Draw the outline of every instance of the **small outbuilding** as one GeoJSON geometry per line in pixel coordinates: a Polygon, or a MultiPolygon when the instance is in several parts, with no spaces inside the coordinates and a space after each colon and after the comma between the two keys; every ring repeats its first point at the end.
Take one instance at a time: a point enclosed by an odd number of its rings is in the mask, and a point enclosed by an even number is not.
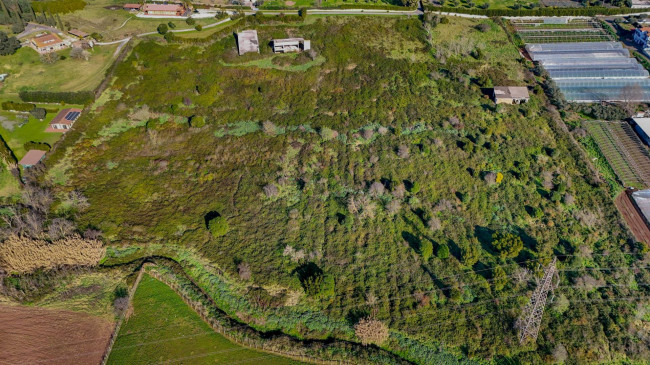
{"type": "Polygon", "coordinates": [[[258,36],[256,30],[245,30],[236,34],[238,48],[238,52],[240,56],[246,53],[254,52],[259,53],[259,43],[258,36]]]}
{"type": "Polygon", "coordinates": [[[306,51],[310,49],[310,40],[306,40],[302,38],[289,38],[285,39],[276,39],[272,40],[273,50],[275,53],[279,53],[296,52],[306,51]]]}
{"type": "Polygon", "coordinates": [[[19,164],[25,168],[28,168],[33,166],[37,164],[42,160],[46,153],[46,151],[36,150],[31,150],[26,153],[26,154],[19,162],[19,164]]]}
{"type": "Polygon", "coordinates": [[[70,34],[81,39],[83,39],[89,36],[89,34],[78,29],[72,29],[67,32],[70,34]]]}
{"type": "Polygon", "coordinates": [[[495,86],[492,93],[492,98],[496,104],[500,104],[504,103],[509,104],[519,104],[523,103],[528,102],[530,98],[527,87],[509,86],[495,86]]]}

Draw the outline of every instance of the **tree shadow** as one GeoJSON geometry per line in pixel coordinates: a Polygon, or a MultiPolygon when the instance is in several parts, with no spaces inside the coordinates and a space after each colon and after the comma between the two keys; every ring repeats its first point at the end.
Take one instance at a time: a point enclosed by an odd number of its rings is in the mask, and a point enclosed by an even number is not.
{"type": "Polygon", "coordinates": [[[348,313],[345,318],[348,325],[353,326],[358,323],[360,319],[370,316],[370,312],[368,309],[362,308],[354,308],[356,309],[351,309],[348,313]]]}
{"type": "Polygon", "coordinates": [[[416,251],[419,251],[421,240],[416,236],[409,232],[403,230],[402,234],[402,238],[408,243],[410,247],[416,251]]]}
{"type": "Polygon", "coordinates": [[[492,255],[496,255],[498,253],[493,250],[492,244],[493,238],[492,238],[495,232],[494,230],[487,227],[483,227],[476,225],[474,231],[474,236],[478,239],[481,246],[485,251],[492,255]]]}
{"type": "Polygon", "coordinates": [[[210,211],[204,216],[205,226],[207,230],[209,227],[209,222],[213,219],[221,216],[218,212],[214,211],[210,211]]]}

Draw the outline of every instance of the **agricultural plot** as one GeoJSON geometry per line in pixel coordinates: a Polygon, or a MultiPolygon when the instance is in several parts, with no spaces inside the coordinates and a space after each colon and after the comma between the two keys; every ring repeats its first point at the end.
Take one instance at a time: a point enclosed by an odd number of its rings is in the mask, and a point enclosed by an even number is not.
{"type": "Polygon", "coordinates": [[[6,306],[0,306],[0,333],[2,337],[0,344],[0,364],[96,364],[100,363],[111,334],[112,326],[111,322],[97,317],[81,313],[58,310],[52,310],[21,306],[6,306]]]}
{"type": "Polygon", "coordinates": [[[583,124],[597,144],[600,150],[623,184],[627,187],[643,188],[650,185],[650,156],[630,126],[624,122],[612,122],[590,121],[583,124]]]}
{"type": "Polygon", "coordinates": [[[108,364],[148,364],[153,362],[190,364],[255,362],[274,365],[281,364],[303,364],[296,361],[238,346],[215,332],[171,289],[163,283],[145,274],[133,298],[133,313],[123,325],[109,357],[108,364]]]}
{"type": "Polygon", "coordinates": [[[546,22],[541,18],[536,20],[512,20],[513,25],[524,42],[529,43],[548,43],[571,42],[590,42],[613,41],[613,37],[603,29],[599,23],[591,19],[587,20],[583,19],[572,20],[565,23],[546,22]]]}

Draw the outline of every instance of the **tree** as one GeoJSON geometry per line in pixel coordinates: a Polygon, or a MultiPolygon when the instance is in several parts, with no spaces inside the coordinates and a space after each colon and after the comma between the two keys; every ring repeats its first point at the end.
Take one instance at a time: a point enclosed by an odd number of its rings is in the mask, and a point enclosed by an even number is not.
{"type": "Polygon", "coordinates": [[[25,26],[24,25],[21,20],[21,22],[17,22],[13,24],[12,25],[11,29],[13,34],[18,34],[24,31],[25,30],[25,26]]]}
{"type": "Polygon", "coordinates": [[[355,326],[355,334],[364,345],[373,344],[382,345],[388,338],[389,334],[388,327],[382,322],[378,320],[370,318],[364,318],[359,321],[355,326]]]}
{"type": "Polygon", "coordinates": [[[422,257],[425,262],[429,260],[433,253],[433,247],[432,243],[428,240],[427,241],[426,239],[421,241],[418,249],[422,257]]]}
{"type": "Polygon", "coordinates": [[[493,236],[493,240],[492,244],[495,250],[499,252],[499,255],[503,258],[512,258],[516,257],[523,248],[523,242],[520,237],[514,234],[510,233],[503,234],[499,233],[495,233],[493,236]]]}
{"type": "Polygon", "coordinates": [[[20,42],[16,37],[8,37],[6,33],[0,31],[0,56],[11,55],[13,54],[21,47],[20,42]]]}
{"type": "Polygon", "coordinates": [[[169,28],[170,29],[174,29],[176,28],[176,24],[170,21],[170,22],[167,23],[167,24],[169,28]]]}
{"type": "Polygon", "coordinates": [[[165,24],[160,24],[157,28],[158,33],[162,35],[168,34],[167,33],[169,29],[167,25],[165,24]]]}
{"type": "Polygon", "coordinates": [[[444,244],[440,244],[438,248],[437,253],[436,253],[438,258],[443,259],[447,259],[450,255],[450,251],[448,245],[444,244]]]}
{"type": "Polygon", "coordinates": [[[86,51],[79,47],[73,47],[70,53],[70,57],[74,59],[84,60],[88,61],[90,57],[90,53],[86,51]]]}
{"type": "Polygon", "coordinates": [[[220,237],[225,235],[229,231],[229,226],[226,220],[223,216],[219,216],[211,219],[208,223],[208,228],[213,237],[220,237]]]}
{"type": "Polygon", "coordinates": [[[479,247],[480,244],[474,236],[470,241],[465,243],[461,249],[461,260],[464,265],[470,267],[474,265],[478,261],[480,256],[479,247]]]}
{"type": "Polygon", "coordinates": [[[196,24],[196,20],[190,17],[189,16],[186,20],[186,24],[187,24],[191,26],[196,24]]]}
{"type": "Polygon", "coordinates": [[[498,266],[493,271],[493,285],[496,291],[500,291],[504,288],[508,281],[507,276],[505,271],[502,267],[498,266]]]}
{"type": "Polygon", "coordinates": [[[198,24],[195,26],[195,30],[200,31],[202,31],[203,28],[202,25],[198,24]]]}

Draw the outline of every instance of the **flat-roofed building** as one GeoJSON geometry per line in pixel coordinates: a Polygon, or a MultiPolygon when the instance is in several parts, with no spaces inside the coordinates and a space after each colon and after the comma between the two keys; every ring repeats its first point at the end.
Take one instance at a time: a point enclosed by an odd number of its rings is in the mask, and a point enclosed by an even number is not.
{"type": "Polygon", "coordinates": [[[240,56],[246,53],[254,52],[259,53],[259,42],[256,30],[245,30],[236,34],[238,48],[238,52],[240,56]]]}
{"type": "Polygon", "coordinates": [[[47,53],[53,52],[67,48],[69,45],[69,43],[63,40],[57,35],[52,33],[53,34],[48,34],[42,35],[35,37],[30,40],[30,46],[36,50],[37,52],[42,54],[47,53]]]}
{"type": "Polygon", "coordinates": [[[288,38],[286,39],[276,39],[272,40],[273,50],[276,53],[299,52],[302,51],[306,51],[310,49],[310,40],[306,40],[302,38],[288,38]]]}
{"type": "Polygon", "coordinates": [[[492,93],[492,99],[498,104],[504,103],[511,104],[520,104],[529,101],[529,95],[527,87],[511,86],[495,86],[492,93]]]}

